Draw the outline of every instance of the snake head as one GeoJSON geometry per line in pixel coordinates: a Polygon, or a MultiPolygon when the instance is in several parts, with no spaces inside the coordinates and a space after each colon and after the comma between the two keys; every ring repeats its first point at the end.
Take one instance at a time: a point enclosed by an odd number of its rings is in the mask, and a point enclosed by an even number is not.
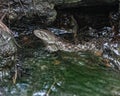
{"type": "Polygon", "coordinates": [[[47,30],[41,29],[39,30],[34,30],[34,35],[41,39],[45,44],[55,44],[57,40],[56,36],[51,32],[47,30]]]}
{"type": "Polygon", "coordinates": [[[56,36],[54,35],[55,34],[47,30],[39,29],[41,30],[34,30],[34,32],[35,36],[36,36],[42,40],[45,44],[46,45],[46,49],[51,52],[54,52],[59,50],[59,49],[56,43],[58,42],[58,40],[56,36]]]}

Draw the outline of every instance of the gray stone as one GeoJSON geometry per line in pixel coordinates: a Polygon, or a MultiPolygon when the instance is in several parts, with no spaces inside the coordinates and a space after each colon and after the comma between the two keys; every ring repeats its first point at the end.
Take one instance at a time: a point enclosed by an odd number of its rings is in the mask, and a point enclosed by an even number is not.
{"type": "Polygon", "coordinates": [[[100,6],[107,5],[112,5],[118,2],[118,0],[56,0],[56,5],[60,5],[60,7],[65,8],[66,7],[70,7],[83,6],[93,6],[102,5],[100,6]]]}
{"type": "Polygon", "coordinates": [[[1,22],[0,23],[0,27],[3,27],[1,28],[0,29],[0,68],[4,67],[9,66],[9,67],[13,65],[13,63],[16,59],[14,58],[16,57],[15,54],[17,51],[17,47],[15,43],[16,43],[11,33],[10,34],[10,30],[1,22]]]}
{"type": "Polygon", "coordinates": [[[33,18],[37,16],[38,20],[40,20],[40,22],[45,24],[49,24],[55,20],[56,18],[57,13],[55,9],[54,10],[54,6],[61,8],[70,7],[74,7],[78,6],[76,7],[83,6],[88,6],[105,5],[111,5],[115,4],[118,0],[10,0],[8,3],[8,0],[1,0],[0,3],[1,7],[0,5],[0,13],[2,14],[7,13],[6,17],[10,20],[12,21],[12,20],[14,21],[19,20],[24,17],[31,18],[33,18]]]}

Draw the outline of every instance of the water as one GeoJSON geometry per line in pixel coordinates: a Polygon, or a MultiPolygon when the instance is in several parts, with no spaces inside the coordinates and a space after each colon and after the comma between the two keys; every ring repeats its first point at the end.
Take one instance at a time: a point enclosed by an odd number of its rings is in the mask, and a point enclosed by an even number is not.
{"type": "Polygon", "coordinates": [[[18,78],[16,84],[14,84],[10,81],[6,79],[1,85],[0,92],[1,96],[120,96],[120,76],[119,72],[117,72],[108,67],[102,66],[104,62],[103,62],[101,57],[97,57],[92,54],[88,52],[70,53],[65,52],[61,52],[50,54],[46,52],[39,48],[35,48],[37,49],[29,49],[21,51],[27,54],[32,54],[30,55],[24,55],[24,59],[23,57],[21,61],[23,63],[23,67],[29,69],[28,74],[24,75],[20,78],[18,78]]]}
{"type": "MultiPolygon", "coordinates": [[[[39,19],[38,22],[35,19],[35,25],[32,21],[28,23],[21,20],[17,25],[11,24],[11,28],[14,32],[14,36],[19,40],[17,41],[21,41],[20,45],[23,47],[32,47],[35,49],[28,49],[30,48],[22,49],[19,61],[18,63],[23,67],[19,70],[22,70],[22,73],[17,75],[20,75],[20,77],[18,76],[15,84],[14,85],[11,78],[10,80],[10,74],[4,71],[5,77],[2,77],[3,73],[1,71],[0,74],[0,96],[120,96],[120,71],[114,70],[116,69],[120,69],[120,68],[117,67],[120,65],[120,49],[119,45],[116,45],[117,43],[102,42],[102,46],[107,50],[104,50],[103,57],[105,58],[110,60],[111,65],[115,64],[114,65],[118,68],[111,68],[106,64],[102,58],[102,57],[98,57],[89,52],[85,52],[71,53],[63,52],[53,53],[51,54],[44,51],[43,49],[39,48],[35,48],[33,43],[34,43],[38,46],[42,46],[43,45],[39,43],[33,35],[33,30],[38,29],[42,28],[40,27],[46,27],[39,24],[39,19]],[[28,38],[28,43],[25,39],[24,41],[24,36],[28,38]]],[[[82,9],[78,9],[78,11],[73,11],[70,9],[68,13],[66,12],[62,12],[58,13],[58,19],[52,27],[56,27],[61,29],[67,26],[65,24],[61,25],[60,26],[61,22],[67,24],[69,28],[67,29],[71,29],[71,26],[68,25],[72,22],[68,20],[70,15],[74,15],[74,17],[77,21],[79,28],[78,33],[80,34],[78,39],[83,40],[86,36],[85,40],[90,40],[95,37],[95,41],[102,37],[111,39],[113,36],[113,32],[110,30],[112,30],[108,16],[109,12],[102,13],[102,15],[100,14],[88,12],[82,15],[81,11],[80,10],[82,9]],[[62,18],[59,15],[64,15],[63,13],[67,14],[66,17],[67,22],[62,18]],[[109,26],[107,27],[104,26],[109,26]]],[[[63,35],[67,32],[60,29],[58,33],[55,29],[56,35],[63,34],[63,35]]],[[[99,12],[97,8],[97,12],[100,13],[100,10],[99,12]]],[[[71,36],[69,32],[66,33],[69,34],[71,36]]]]}

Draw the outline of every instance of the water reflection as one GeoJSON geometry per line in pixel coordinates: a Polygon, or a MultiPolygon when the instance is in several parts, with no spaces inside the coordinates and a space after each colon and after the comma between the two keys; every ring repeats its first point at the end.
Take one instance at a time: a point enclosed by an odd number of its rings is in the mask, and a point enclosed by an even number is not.
{"type": "Polygon", "coordinates": [[[54,54],[50,54],[42,51],[41,49],[30,51],[34,54],[33,55],[32,57],[26,57],[21,61],[25,64],[23,65],[26,69],[26,67],[30,69],[30,75],[22,77],[21,78],[20,80],[17,80],[17,84],[14,85],[9,82],[6,81],[5,85],[4,86],[4,91],[2,91],[3,96],[119,96],[120,92],[120,77],[119,73],[116,72],[111,69],[106,67],[100,66],[103,62],[100,57],[97,57],[90,53],[82,52],[77,53],[79,54],[74,53],[60,52],[54,54]]]}

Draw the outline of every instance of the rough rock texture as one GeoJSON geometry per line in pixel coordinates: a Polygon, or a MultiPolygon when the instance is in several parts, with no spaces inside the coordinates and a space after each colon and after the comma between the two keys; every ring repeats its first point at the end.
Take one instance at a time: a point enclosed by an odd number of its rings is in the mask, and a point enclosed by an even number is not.
{"type": "Polygon", "coordinates": [[[59,6],[64,8],[65,7],[69,7],[82,6],[90,6],[103,5],[112,5],[118,2],[118,0],[56,0],[56,5],[61,5],[59,6]]]}
{"type": "Polygon", "coordinates": [[[56,12],[54,8],[54,4],[49,1],[49,2],[46,0],[9,0],[11,1],[7,0],[1,0],[0,3],[0,13],[3,13],[1,14],[2,16],[5,12],[7,15],[6,14],[7,19],[8,19],[12,21],[13,20],[19,20],[24,17],[31,18],[37,17],[41,22],[46,23],[46,24],[51,22],[55,20],[57,12],[56,14],[56,12]],[[8,1],[10,2],[7,2],[8,1]]]}
{"type": "Polygon", "coordinates": [[[17,51],[17,47],[14,41],[15,41],[11,33],[10,34],[10,30],[0,21],[0,68],[3,67],[9,66],[9,67],[13,65],[13,63],[15,60],[15,56],[17,51]]]}
{"type": "Polygon", "coordinates": [[[37,17],[40,22],[45,24],[49,24],[55,20],[57,13],[55,9],[54,10],[54,6],[57,6],[61,8],[69,7],[84,6],[102,5],[110,4],[114,4],[119,0],[0,0],[0,15],[1,17],[4,13],[8,14],[6,15],[7,19],[8,19],[12,21],[13,20],[19,20],[24,17],[31,18],[37,17]]]}

